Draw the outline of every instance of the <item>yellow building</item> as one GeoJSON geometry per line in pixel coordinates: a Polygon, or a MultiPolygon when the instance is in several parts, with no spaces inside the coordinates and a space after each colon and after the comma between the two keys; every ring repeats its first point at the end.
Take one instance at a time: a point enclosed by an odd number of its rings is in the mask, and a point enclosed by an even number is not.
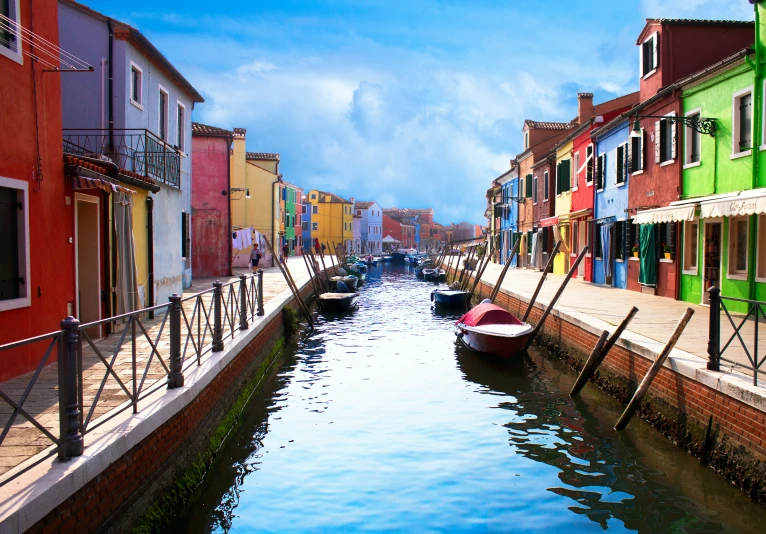
{"type": "Polygon", "coordinates": [[[310,206],[311,233],[312,243],[317,239],[331,248],[342,244],[348,252],[353,243],[353,203],[332,193],[315,190],[311,190],[305,195],[310,206]]]}
{"type": "MultiPolygon", "coordinates": [[[[274,248],[278,248],[280,240],[281,224],[284,208],[281,202],[282,179],[278,169],[280,158],[279,154],[246,152],[246,130],[241,128],[235,128],[231,154],[230,178],[232,227],[236,229],[251,227],[267,238],[274,248]]],[[[234,250],[233,266],[237,267],[248,266],[251,248],[241,250],[234,250]]],[[[269,265],[273,263],[267,247],[263,246],[264,264],[269,265]]]]}
{"type": "Polygon", "coordinates": [[[569,215],[571,211],[572,197],[572,177],[574,173],[572,166],[572,154],[573,144],[571,138],[556,148],[556,190],[555,215],[558,219],[557,226],[554,227],[554,242],[560,238],[562,242],[558,255],[554,258],[553,274],[565,274],[569,269],[570,264],[571,244],[569,240],[569,215]]]}

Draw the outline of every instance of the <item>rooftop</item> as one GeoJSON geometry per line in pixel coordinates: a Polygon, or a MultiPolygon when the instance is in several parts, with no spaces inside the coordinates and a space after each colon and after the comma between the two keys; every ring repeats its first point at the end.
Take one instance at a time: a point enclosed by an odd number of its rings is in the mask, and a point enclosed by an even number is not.
{"type": "Polygon", "coordinates": [[[280,161],[280,155],[275,153],[264,153],[250,152],[246,152],[246,160],[274,161],[280,161]]]}
{"type": "Polygon", "coordinates": [[[233,132],[225,129],[207,125],[195,122],[192,122],[192,135],[204,136],[211,137],[233,137],[233,132]]]}
{"type": "Polygon", "coordinates": [[[542,122],[530,120],[525,120],[524,125],[530,129],[549,130],[566,130],[572,127],[574,125],[570,122],[563,123],[559,122],[542,122]]]}
{"type": "Polygon", "coordinates": [[[369,202],[365,201],[356,201],[355,204],[356,209],[367,209],[371,207],[376,202],[372,201],[369,202]]]}

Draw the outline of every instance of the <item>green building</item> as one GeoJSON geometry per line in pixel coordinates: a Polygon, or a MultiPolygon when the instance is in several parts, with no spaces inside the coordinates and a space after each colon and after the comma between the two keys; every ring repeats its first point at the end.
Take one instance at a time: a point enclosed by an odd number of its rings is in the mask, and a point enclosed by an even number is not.
{"type": "Polygon", "coordinates": [[[282,190],[282,201],[284,205],[282,222],[284,234],[284,241],[288,246],[290,251],[290,255],[294,256],[299,254],[302,246],[301,216],[301,202],[303,189],[287,182],[283,182],[284,186],[282,190]]]}

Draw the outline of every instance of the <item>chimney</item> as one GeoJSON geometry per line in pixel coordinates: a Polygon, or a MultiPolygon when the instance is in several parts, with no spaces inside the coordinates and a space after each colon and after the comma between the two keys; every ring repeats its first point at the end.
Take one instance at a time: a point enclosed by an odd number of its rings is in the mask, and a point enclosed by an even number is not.
{"type": "Polygon", "coordinates": [[[579,124],[583,124],[592,118],[595,114],[595,108],[593,104],[593,93],[578,93],[578,120],[579,124]]]}

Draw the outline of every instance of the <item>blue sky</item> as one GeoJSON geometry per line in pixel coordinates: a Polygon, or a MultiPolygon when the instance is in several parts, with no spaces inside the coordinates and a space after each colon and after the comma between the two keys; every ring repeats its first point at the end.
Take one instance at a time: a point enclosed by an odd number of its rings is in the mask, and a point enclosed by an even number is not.
{"type": "Polygon", "coordinates": [[[509,160],[520,151],[523,119],[569,121],[576,115],[576,92],[593,91],[597,103],[638,89],[636,39],[647,17],[730,18],[752,20],[752,7],[747,0],[593,0],[420,1],[382,0],[269,1],[135,0],[83,0],[88,6],[139,28],[165,54],[207,99],[193,111],[195,121],[226,128],[247,127],[248,151],[280,152],[284,179],[307,188],[320,188],[360,200],[377,200],[383,207],[434,207],[437,221],[484,223],[485,192],[492,179],[508,169],[509,160]]]}

